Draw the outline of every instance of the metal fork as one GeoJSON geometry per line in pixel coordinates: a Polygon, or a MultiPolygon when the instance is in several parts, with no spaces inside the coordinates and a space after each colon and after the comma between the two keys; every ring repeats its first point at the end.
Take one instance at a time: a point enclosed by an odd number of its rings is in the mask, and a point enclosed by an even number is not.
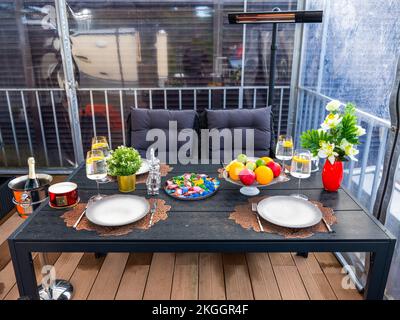
{"type": "Polygon", "coordinates": [[[157,199],[154,199],[153,209],[152,207],[151,212],[149,224],[149,227],[151,227],[153,223],[153,218],[155,211],[156,213],[157,205],[157,199]]]}
{"type": "MultiPolygon", "coordinates": [[[[331,227],[323,216],[322,215],[321,219],[328,231],[328,233],[335,233],[335,232],[331,227]]],[[[313,203],[315,207],[317,207],[319,210],[318,206],[314,203],[313,203]]]]}
{"type": "Polygon", "coordinates": [[[261,231],[264,232],[264,229],[259,218],[257,211],[257,203],[252,203],[252,210],[256,216],[257,218],[258,224],[261,231]]]}

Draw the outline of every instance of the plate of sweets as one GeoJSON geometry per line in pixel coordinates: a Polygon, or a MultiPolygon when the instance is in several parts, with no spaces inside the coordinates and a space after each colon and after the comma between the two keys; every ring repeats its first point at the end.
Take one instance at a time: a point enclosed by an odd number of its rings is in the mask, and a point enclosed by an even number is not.
{"type": "Polygon", "coordinates": [[[181,200],[199,200],[204,199],[213,195],[218,191],[221,182],[217,179],[209,176],[205,174],[191,173],[185,173],[182,175],[176,176],[171,179],[167,180],[164,189],[167,194],[174,198],[181,200]]]}

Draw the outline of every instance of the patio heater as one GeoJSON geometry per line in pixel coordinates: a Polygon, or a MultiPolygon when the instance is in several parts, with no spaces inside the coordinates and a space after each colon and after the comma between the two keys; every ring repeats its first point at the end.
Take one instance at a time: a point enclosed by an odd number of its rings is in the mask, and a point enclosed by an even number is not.
{"type": "Polygon", "coordinates": [[[273,11],[267,12],[244,12],[228,13],[229,24],[257,24],[272,23],[272,29],[271,52],[269,67],[269,85],[268,106],[272,105],[273,101],[275,82],[276,56],[277,46],[277,39],[278,23],[322,23],[323,11],[282,11],[278,8],[274,8],[273,11]]]}

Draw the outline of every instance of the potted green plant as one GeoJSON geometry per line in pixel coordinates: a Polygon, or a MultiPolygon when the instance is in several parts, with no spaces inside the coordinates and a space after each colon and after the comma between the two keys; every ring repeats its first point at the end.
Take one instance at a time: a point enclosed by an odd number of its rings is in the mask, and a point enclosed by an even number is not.
{"type": "Polygon", "coordinates": [[[119,191],[124,192],[131,192],[135,190],[136,180],[136,173],[139,169],[141,167],[142,161],[141,157],[138,151],[133,148],[124,146],[119,146],[118,148],[112,151],[110,156],[107,160],[108,171],[111,176],[117,176],[118,181],[119,191]]]}
{"type": "Polygon", "coordinates": [[[301,135],[300,140],[302,147],[310,150],[314,156],[327,159],[325,162],[322,174],[322,179],[324,187],[327,191],[337,191],[341,184],[343,177],[343,161],[353,160],[357,161],[356,156],[359,152],[356,146],[360,144],[359,137],[365,134],[365,129],[357,124],[357,119],[355,105],[351,103],[347,103],[343,109],[341,109],[341,104],[338,100],[333,100],[326,105],[326,110],[329,112],[324,121],[319,129],[308,130],[301,135]]]}

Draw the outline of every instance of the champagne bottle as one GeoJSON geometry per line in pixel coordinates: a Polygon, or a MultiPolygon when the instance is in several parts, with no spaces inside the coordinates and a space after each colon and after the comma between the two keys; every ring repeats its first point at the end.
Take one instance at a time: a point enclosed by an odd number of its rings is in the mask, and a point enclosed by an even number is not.
{"type": "Polygon", "coordinates": [[[29,157],[31,158],[28,158],[28,167],[29,169],[28,178],[25,184],[24,189],[27,190],[35,189],[39,187],[40,185],[39,181],[36,176],[35,169],[35,160],[33,157],[29,157]]]}

